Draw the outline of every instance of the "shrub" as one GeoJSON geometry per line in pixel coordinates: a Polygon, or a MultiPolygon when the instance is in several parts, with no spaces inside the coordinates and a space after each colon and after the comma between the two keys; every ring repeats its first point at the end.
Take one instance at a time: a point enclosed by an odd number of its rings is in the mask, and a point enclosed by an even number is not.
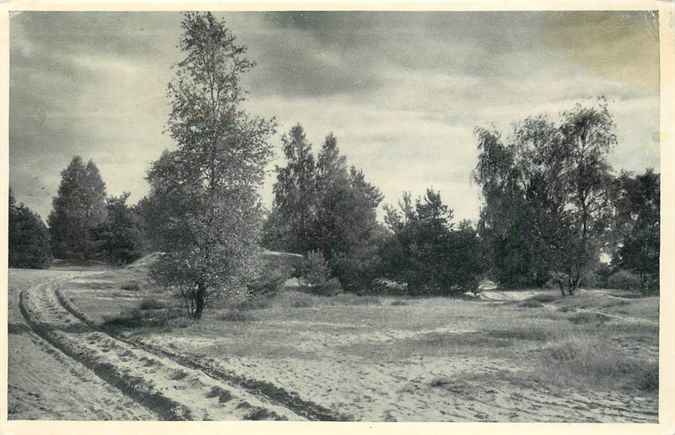
{"type": "Polygon", "coordinates": [[[343,290],[340,281],[336,278],[332,278],[322,284],[317,285],[312,288],[312,292],[318,295],[325,296],[335,296],[343,292],[343,290]]]}
{"type": "Polygon", "coordinates": [[[371,292],[375,294],[381,295],[398,296],[403,296],[407,294],[408,290],[408,285],[405,283],[400,283],[396,281],[391,280],[382,278],[374,279],[371,285],[371,292]]]}
{"type": "Polygon", "coordinates": [[[51,250],[48,230],[40,217],[22,204],[15,206],[13,196],[10,196],[9,213],[9,238],[8,242],[9,266],[12,267],[41,269],[48,268],[52,260],[51,250]]]}
{"type": "Polygon", "coordinates": [[[644,365],[643,365],[639,371],[638,380],[637,384],[638,388],[644,391],[657,391],[659,387],[659,370],[658,363],[649,363],[644,365]]]}
{"type": "Polygon", "coordinates": [[[539,301],[532,298],[530,298],[523,301],[518,304],[519,307],[528,308],[540,308],[544,306],[542,302],[539,301]]]}
{"type": "Polygon", "coordinates": [[[218,318],[223,321],[235,322],[239,322],[250,321],[255,320],[254,316],[250,313],[237,310],[228,310],[218,318]]]}
{"type": "Polygon", "coordinates": [[[289,294],[289,302],[290,306],[297,308],[305,308],[314,306],[315,302],[312,296],[299,292],[293,292],[289,294]]]}
{"type": "Polygon", "coordinates": [[[316,286],[323,284],[328,280],[329,272],[329,266],[323,255],[320,251],[316,250],[308,252],[306,258],[296,267],[296,274],[306,279],[311,285],[316,286]]]}
{"type": "Polygon", "coordinates": [[[206,396],[207,398],[211,398],[218,397],[219,403],[226,403],[232,399],[232,395],[229,391],[225,390],[218,386],[213,386],[206,396]]]}
{"type": "Polygon", "coordinates": [[[611,288],[627,290],[639,290],[641,287],[641,282],[640,278],[636,275],[626,270],[620,270],[609,276],[608,281],[608,286],[611,288]]]}

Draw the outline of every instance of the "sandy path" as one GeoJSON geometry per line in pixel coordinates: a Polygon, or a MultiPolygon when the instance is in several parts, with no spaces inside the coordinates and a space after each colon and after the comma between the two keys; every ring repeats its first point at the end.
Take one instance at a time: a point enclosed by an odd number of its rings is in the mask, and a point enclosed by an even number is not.
{"type": "Polygon", "coordinates": [[[303,418],[284,407],[271,403],[208,375],[202,371],[192,369],[91,328],[62,305],[56,294],[56,286],[51,282],[44,282],[22,292],[19,305],[23,315],[40,335],[72,357],[94,370],[96,374],[157,413],[161,419],[182,420],[253,420],[268,419],[299,420],[303,418]]]}
{"type": "Polygon", "coordinates": [[[70,276],[78,276],[76,272],[18,270],[9,270],[8,313],[9,327],[8,350],[8,419],[124,420],[140,420],[157,419],[155,415],[128,398],[118,390],[102,380],[90,370],[67,356],[37,335],[24,320],[19,309],[19,293],[43,282],[65,279],[70,276]]]}

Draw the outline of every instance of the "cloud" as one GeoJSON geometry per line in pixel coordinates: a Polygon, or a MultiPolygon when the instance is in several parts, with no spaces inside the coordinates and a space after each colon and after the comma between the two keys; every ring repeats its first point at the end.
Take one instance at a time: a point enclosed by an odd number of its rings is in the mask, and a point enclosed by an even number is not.
{"type": "MultiPolygon", "coordinates": [[[[649,13],[599,12],[442,12],[420,13],[379,12],[220,13],[258,66],[243,79],[251,94],[246,107],[259,115],[278,118],[279,132],[272,140],[279,156],[281,134],[300,121],[317,149],[329,131],[336,134],[341,150],[385,193],[387,203],[396,203],[402,191],[422,194],[429,185],[440,190],[458,218],[477,218],[480,201],[477,187],[469,181],[476,157],[474,126],[493,124],[507,133],[512,122],[537,113],[554,115],[578,102],[606,95],[617,120],[619,145],[610,158],[615,167],[636,170],[659,165],[658,124],[658,47],[649,13]]],[[[148,189],[144,177],[148,164],[173,143],[163,132],[168,112],[166,86],[181,55],[177,47],[180,30],[179,13],[58,13],[28,12],[12,17],[10,32],[10,180],[19,199],[46,216],[59,183],[59,174],[74,154],[95,159],[111,193],[132,192],[132,201],[140,198],[148,189]]],[[[268,206],[271,202],[274,164],[282,164],[278,158],[271,163],[263,195],[268,206]]]]}

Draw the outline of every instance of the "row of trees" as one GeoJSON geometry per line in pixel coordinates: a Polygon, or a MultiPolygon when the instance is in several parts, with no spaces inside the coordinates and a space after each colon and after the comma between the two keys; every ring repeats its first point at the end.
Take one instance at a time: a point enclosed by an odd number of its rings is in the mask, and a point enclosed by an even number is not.
{"type": "Polygon", "coordinates": [[[96,261],[104,261],[115,264],[127,264],[140,257],[145,249],[144,229],[142,211],[137,207],[126,204],[130,193],[124,193],[119,196],[107,196],[104,183],[97,167],[91,159],[85,166],[80,156],[75,156],[67,167],[61,172],[62,177],[57,196],[53,199],[53,208],[47,219],[48,228],[40,217],[22,204],[17,205],[11,190],[9,203],[10,215],[9,241],[10,253],[9,265],[13,267],[47,268],[53,258],[83,262],[96,261]]]}
{"type": "Polygon", "coordinates": [[[345,157],[340,155],[335,137],[331,134],[325,140],[316,159],[301,126],[294,126],[283,140],[286,166],[277,168],[273,208],[265,224],[263,242],[269,248],[302,253],[317,252],[326,258],[330,270],[348,290],[365,291],[374,277],[382,277],[406,283],[410,294],[451,294],[475,288],[481,277],[489,277],[506,287],[557,285],[563,295],[572,295],[582,283],[597,283],[613,272],[623,269],[637,275],[642,288],[658,288],[660,200],[659,175],[651,169],[637,176],[624,171],[615,177],[607,159],[617,141],[614,120],[604,99],[599,99],[596,104],[575,106],[555,120],[543,115],[528,118],[516,124],[508,139],[494,129],[476,128],[479,155],[473,178],[482,189],[483,203],[477,228],[466,221],[454,224],[452,211],[442,200],[439,192],[428,189],[424,197],[413,200],[411,193],[403,193],[398,209],[385,205],[384,226],[376,220],[376,209],[383,198],[378,189],[367,181],[362,171],[348,166],[345,157]],[[611,259],[609,266],[600,262],[602,254],[611,259]]]}
{"type": "Polygon", "coordinates": [[[376,240],[381,236],[382,228],[377,219],[377,208],[383,198],[380,191],[368,181],[362,171],[353,166],[348,166],[346,158],[340,154],[336,137],[331,134],[327,136],[316,158],[302,128],[297,124],[282,138],[283,150],[287,163],[285,167],[277,167],[277,181],[274,186],[274,198],[273,207],[266,221],[263,236],[263,244],[271,249],[301,253],[317,251],[326,259],[332,272],[349,289],[359,287],[371,277],[376,256],[376,240]]]}
{"type": "Polygon", "coordinates": [[[475,180],[481,187],[484,201],[480,216],[479,231],[489,272],[503,285],[516,287],[533,285],[540,286],[551,280],[557,283],[562,294],[573,294],[587,274],[597,267],[601,252],[612,258],[613,266],[627,268],[641,275],[645,284],[658,282],[659,222],[659,176],[650,170],[637,178],[626,172],[614,178],[607,157],[617,141],[614,121],[605,100],[600,99],[596,105],[578,106],[561,114],[560,120],[552,120],[545,116],[530,117],[517,124],[507,141],[494,129],[477,129],[479,157],[474,173],[475,180]]]}
{"type": "Polygon", "coordinates": [[[213,298],[228,292],[249,291],[260,269],[256,263],[261,246],[304,254],[322,269],[316,274],[355,292],[369,291],[376,277],[405,283],[408,294],[453,294],[475,289],[481,277],[491,277],[504,286],[542,285],[553,279],[564,294],[573,294],[604,252],[612,258],[612,266],[636,272],[645,286],[658,284],[659,220],[659,176],[651,170],[637,177],[625,172],[614,178],[606,157],[616,143],[614,122],[605,102],[573,108],[555,121],[541,115],[521,121],[507,139],[494,129],[476,129],[479,155],[473,177],[482,190],[483,200],[479,223],[453,222],[453,211],[432,188],[418,199],[405,192],[397,207],[385,206],[384,225],[376,218],[383,196],[360,169],[348,165],[332,133],[326,137],[316,157],[301,125],[296,125],[281,140],[286,165],[277,168],[273,207],[266,216],[258,192],[271,154],[275,120],[252,116],[243,109],[246,93],[240,77],[254,66],[223,21],[208,13],[189,12],[183,16],[180,46],[184,55],[169,86],[171,109],[167,130],[177,147],[163,153],[148,171],[149,195],[134,206],[127,205],[128,194],[109,198],[95,163],[76,157],[64,171],[47,229],[36,214],[10,199],[10,265],[47,265],[52,256],[82,260],[103,259],[118,263],[130,262],[146,250],[162,252],[150,273],[156,281],[180,295],[190,316],[198,320],[213,298]]]}

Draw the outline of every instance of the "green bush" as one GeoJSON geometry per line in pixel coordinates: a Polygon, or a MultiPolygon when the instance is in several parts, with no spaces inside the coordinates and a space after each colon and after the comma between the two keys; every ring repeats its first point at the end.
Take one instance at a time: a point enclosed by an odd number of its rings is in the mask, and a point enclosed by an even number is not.
{"type": "Polygon", "coordinates": [[[640,278],[636,275],[626,270],[620,270],[609,276],[608,281],[608,285],[610,288],[628,290],[637,290],[641,289],[642,285],[640,278]]]}
{"type": "Polygon", "coordinates": [[[13,197],[10,191],[9,218],[9,238],[8,242],[9,266],[12,267],[41,269],[48,268],[52,260],[51,250],[48,230],[39,215],[33,212],[22,204],[16,205],[13,197]]]}
{"type": "Polygon", "coordinates": [[[370,287],[372,293],[379,295],[398,296],[402,296],[407,295],[408,291],[408,285],[405,283],[400,283],[396,281],[382,278],[378,278],[373,281],[370,287]]]}
{"type": "Polygon", "coordinates": [[[318,295],[325,296],[334,296],[339,294],[343,292],[343,290],[340,281],[336,278],[332,278],[322,284],[317,285],[312,288],[312,292],[318,295]]]}
{"type": "Polygon", "coordinates": [[[316,250],[308,252],[306,258],[297,266],[296,271],[297,275],[306,279],[308,283],[314,286],[318,286],[324,284],[328,280],[329,272],[329,266],[323,255],[320,251],[316,250]]]}

